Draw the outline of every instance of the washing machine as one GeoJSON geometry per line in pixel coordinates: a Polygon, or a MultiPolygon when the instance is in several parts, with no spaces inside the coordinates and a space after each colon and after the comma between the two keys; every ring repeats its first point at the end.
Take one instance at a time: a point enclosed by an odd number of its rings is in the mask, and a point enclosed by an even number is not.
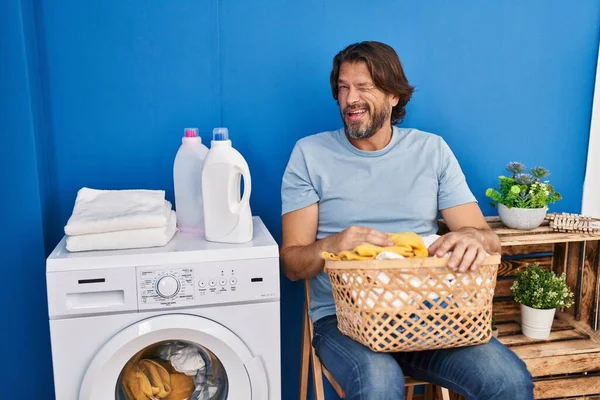
{"type": "Polygon", "coordinates": [[[47,259],[47,290],[55,391],[57,400],[131,400],[139,398],[177,400],[191,399],[208,400],[277,400],[281,399],[280,354],[280,303],[278,246],[260,219],[254,216],[254,236],[251,242],[244,244],[211,243],[198,236],[177,233],[167,245],[157,248],[70,253],[66,250],[64,237],[47,259]]]}

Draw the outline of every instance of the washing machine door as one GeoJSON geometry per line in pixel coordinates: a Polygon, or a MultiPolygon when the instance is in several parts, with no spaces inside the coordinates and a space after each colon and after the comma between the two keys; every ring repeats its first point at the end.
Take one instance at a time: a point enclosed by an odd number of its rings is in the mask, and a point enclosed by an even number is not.
{"type": "Polygon", "coordinates": [[[79,400],[132,400],[139,398],[171,399],[216,400],[268,400],[268,390],[265,370],[259,358],[254,356],[240,338],[227,328],[213,321],[192,315],[182,314],[170,314],[145,319],[129,326],[110,339],[94,357],[86,372],[80,389],[79,400]]]}

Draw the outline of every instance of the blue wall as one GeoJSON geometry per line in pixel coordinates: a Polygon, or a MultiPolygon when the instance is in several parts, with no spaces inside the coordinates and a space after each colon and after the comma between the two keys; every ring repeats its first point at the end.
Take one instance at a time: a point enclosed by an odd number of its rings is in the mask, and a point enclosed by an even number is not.
{"type": "Polygon", "coordinates": [[[141,2],[125,3],[119,1],[87,2],[72,0],[58,2],[49,0],[40,2],[43,47],[46,51],[48,99],[51,118],[55,184],[53,195],[59,208],[49,211],[57,222],[48,232],[54,244],[60,239],[63,227],[71,212],[77,190],[83,186],[98,188],[133,188],[166,189],[172,201],[172,164],[185,126],[198,126],[205,141],[213,127],[219,125],[221,109],[217,5],[215,1],[141,2]]]}
{"type": "Polygon", "coordinates": [[[12,360],[2,364],[0,371],[6,381],[8,390],[2,392],[2,397],[30,399],[47,398],[53,393],[53,389],[46,301],[43,232],[40,186],[36,148],[35,128],[41,123],[38,93],[40,89],[35,66],[36,42],[32,35],[33,15],[30,3],[16,0],[6,0],[3,4],[0,17],[0,138],[2,153],[0,160],[0,207],[3,211],[2,215],[0,243],[2,284],[2,308],[4,315],[0,334],[5,360],[12,360]]]}
{"type": "MultiPolygon", "coordinates": [[[[478,3],[464,1],[440,2],[434,6],[405,1],[360,2],[356,1],[256,1],[180,0],[176,2],[101,2],[8,0],[0,17],[1,74],[0,111],[3,146],[10,156],[1,158],[4,209],[11,209],[2,245],[13,250],[3,268],[5,274],[32,288],[29,298],[9,309],[15,353],[9,371],[36,369],[36,386],[15,377],[22,398],[34,398],[52,390],[44,280],[44,258],[60,238],[78,189],[83,186],[102,188],[162,188],[172,200],[172,161],[184,126],[198,126],[206,142],[213,126],[229,126],[233,143],[247,158],[253,177],[252,212],[262,217],[277,239],[281,238],[279,183],[292,146],[302,136],[340,126],[339,114],[330,92],[328,78],[333,55],[347,44],[362,40],[381,40],[397,48],[411,83],[418,86],[404,124],[443,135],[454,150],[485,213],[494,214],[483,194],[487,187],[494,185],[506,162],[517,159],[531,166],[541,164],[552,170],[551,180],[565,197],[552,210],[580,212],[597,51],[600,4],[593,0],[573,2],[539,0],[478,3]]],[[[284,399],[295,399],[298,386],[302,293],[301,283],[282,280],[282,347],[284,399]]],[[[23,292],[21,285],[8,286],[9,299],[23,292]]]]}

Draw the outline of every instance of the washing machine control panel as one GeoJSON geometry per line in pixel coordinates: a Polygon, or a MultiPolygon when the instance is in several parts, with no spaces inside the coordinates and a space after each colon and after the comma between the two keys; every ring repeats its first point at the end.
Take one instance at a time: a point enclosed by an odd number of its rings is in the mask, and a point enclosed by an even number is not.
{"type": "Polygon", "coordinates": [[[248,260],[212,262],[202,262],[173,266],[137,267],[138,299],[138,309],[161,309],[167,307],[184,307],[258,300],[279,299],[279,267],[278,258],[248,260]]]}
{"type": "Polygon", "coordinates": [[[179,268],[177,269],[159,270],[149,269],[141,270],[139,276],[139,291],[142,303],[147,304],[157,303],[166,305],[170,303],[173,304],[178,301],[182,301],[189,300],[194,298],[194,272],[193,268],[179,268]]]}

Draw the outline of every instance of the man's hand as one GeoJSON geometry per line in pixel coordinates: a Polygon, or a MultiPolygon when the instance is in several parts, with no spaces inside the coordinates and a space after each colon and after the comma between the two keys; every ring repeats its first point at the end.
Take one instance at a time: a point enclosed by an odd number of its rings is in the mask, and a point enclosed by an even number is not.
{"type": "Polygon", "coordinates": [[[309,279],[317,275],[323,269],[324,259],[320,256],[323,251],[332,252],[336,254],[344,250],[351,250],[360,244],[367,243],[383,246],[390,246],[394,244],[387,234],[368,228],[354,226],[336,234],[319,240],[315,240],[317,234],[318,220],[318,204],[314,203],[310,206],[282,215],[282,225],[283,241],[280,252],[283,270],[286,276],[291,280],[304,279],[309,279]]]}
{"type": "Polygon", "coordinates": [[[428,249],[430,256],[436,255],[438,257],[442,257],[451,250],[452,254],[447,266],[456,271],[463,272],[467,271],[469,268],[474,271],[482,265],[486,255],[486,251],[484,246],[485,240],[481,232],[474,228],[465,227],[457,231],[447,233],[436,240],[428,249]]]}
{"type": "Polygon", "coordinates": [[[325,243],[321,246],[323,250],[337,254],[342,251],[354,249],[356,246],[367,243],[384,247],[394,245],[388,234],[369,228],[356,226],[352,226],[340,232],[325,239],[325,243]]]}

